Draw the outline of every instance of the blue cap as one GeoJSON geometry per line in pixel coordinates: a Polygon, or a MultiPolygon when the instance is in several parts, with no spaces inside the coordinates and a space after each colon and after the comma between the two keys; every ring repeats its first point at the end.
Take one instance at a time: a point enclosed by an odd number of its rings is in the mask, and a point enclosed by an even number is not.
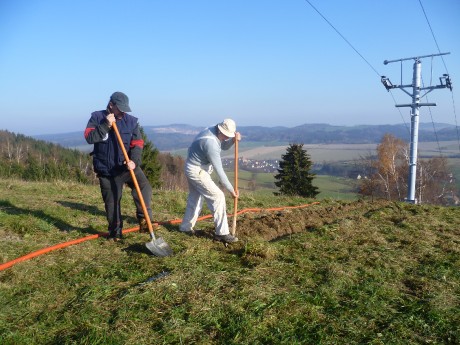
{"type": "Polygon", "coordinates": [[[121,92],[115,92],[111,95],[110,100],[113,104],[117,106],[118,109],[122,112],[131,112],[131,108],[129,106],[129,100],[128,96],[121,92]]]}

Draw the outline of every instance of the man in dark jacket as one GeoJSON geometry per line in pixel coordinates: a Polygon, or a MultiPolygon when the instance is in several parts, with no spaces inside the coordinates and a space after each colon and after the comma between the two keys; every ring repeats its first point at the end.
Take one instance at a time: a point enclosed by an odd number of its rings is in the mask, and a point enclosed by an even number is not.
{"type": "Polygon", "coordinates": [[[144,142],[141,135],[137,118],[126,113],[131,111],[128,98],[123,92],[115,92],[111,96],[106,110],[96,111],[92,113],[85,130],[84,136],[88,144],[94,144],[93,159],[94,170],[99,179],[101,192],[105,207],[108,223],[109,239],[117,240],[122,239],[123,220],[121,214],[121,202],[123,187],[125,183],[129,185],[137,210],[136,214],[140,227],[140,231],[148,230],[144,217],[143,211],[129,170],[133,170],[139,185],[150,219],[152,219],[151,202],[152,188],[140,167],[144,142]],[[115,133],[111,128],[115,120],[130,160],[126,162],[115,133]]]}

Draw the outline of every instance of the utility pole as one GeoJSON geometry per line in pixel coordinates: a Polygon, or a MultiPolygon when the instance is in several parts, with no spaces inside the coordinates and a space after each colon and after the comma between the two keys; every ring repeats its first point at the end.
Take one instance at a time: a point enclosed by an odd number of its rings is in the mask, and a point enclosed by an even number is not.
{"type": "Polygon", "coordinates": [[[389,92],[392,88],[398,88],[407,94],[412,98],[412,103],[395,105],[397,107],[411,107],[411,134],[410,151],[409,174],[408,192],[406,201],[413,204],[417,204],[417,200],[415,197],[416,177],[417,157],[418,141],[419,119],[419,111],[421,106],[436,106],[436,103],[420,103],[420,99],[422,98],[435,89],[448,88],[452,91],[452,84],[448,74],[444,74],[440,78],[440,85],[435,86],[423,87],[421,85],[421,59],[426,58],[450,54],[449,51],[448,53],[444,53],[421,56],[417,57],[405,58],[390,61],[386,60],[384,62],[385,65],[395,62],[401,62],[401,85],[393,85],[386,76],[381,76],[381,82],[389,92]],[[413,75],[412,84],[402,85],[402,62],[407,60],[414,60],[413,69],[413,75]],[[412,93],[406,90],[406,88],[412,88],[412,93]],[[422,95],[420,94],[424,91],[427,91],[422,95]]]}

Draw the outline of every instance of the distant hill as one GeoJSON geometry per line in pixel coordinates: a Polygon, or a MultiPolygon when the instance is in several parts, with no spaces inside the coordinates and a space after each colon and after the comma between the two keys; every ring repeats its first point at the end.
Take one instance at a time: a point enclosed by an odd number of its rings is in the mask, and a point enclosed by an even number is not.
{"type": "MultiPolygon", "coordinates": [[[[294,127],[286,127],[280,126],[276,127],[246,126],[238,127],[244,138],[245,144],[250,142],[277,145],[281,143],[291,143],[295,142],[307,144],[358,144],[379,143],[384,134],[389,133],[406,141],[410,141],[410,124],[382,125],[338,126],[326,124],[306,124],[294,127]]],[[[172,124],[161,126],[143,126],[146,135],[160,151],[172,151],[187,148],[199,131],[204,128],[183,124],[172,124]]],[[[420,123],[419,128],[419,142],[457,140],[457,128],[453,125],[441,123],[435,123],[433,128],[433,123],[420,123]]],[[[59,144],[66,147],[87,151],[91,150],[91,146],[86,143],[83,136],[83,131],[75,132],[32,136],[37,139],[59,144]]]]}

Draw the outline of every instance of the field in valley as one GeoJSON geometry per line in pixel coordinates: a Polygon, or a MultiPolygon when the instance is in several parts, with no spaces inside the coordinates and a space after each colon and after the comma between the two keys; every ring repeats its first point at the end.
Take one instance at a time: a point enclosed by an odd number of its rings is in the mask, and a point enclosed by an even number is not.
{"type": "MultiPolygon", "coordinates": [[[[330,162],[358,160],[362,157],[375,152],[377,144],[311,144],[303,146],[314,162],[330,162]]],[[[267,145],[254,146],[253,142],[249,147],[245,148],[243,144],[240,145],[239,152],[239,156],[248,159],[254,159],[258,160],[269,159],[279,159],[286,151],[288,144],[284,145],[271,146],[267,145]]],[[[444,142],[419,142],[419,157],[428,157],[439,156],[440,151],[444,157],[449,157],[460,156],[460,144],[456,141],[446,141],[444,142]]],[[[233,152],[227,152],[222,158],[229,158],[233,157],[233,152]]]]}
{"type": "MultiPolygon", "coordinates": [[[[314,163],[341,163],[355,165],[362,157],[375,153],[376,144],[345,144],[341,145],[335,144],[319,144],[317,145],[304,145],[304,147],[314,163]]],[[[317,175],[314,180],[314,185],[318,187],[320,192],[317,198],[330,198],[351,200],[356,199],[355,189],[356,191],[357,180],[352,178],[339,177],[326,175],[317,175]]],[[[455,141],[450,141],[446,142],[423,142],[419,143],[419,156],[425,158],[439,156],[439,152],[448,159],[449,166],[455,176],[457,183],[457,188],[460,188],[460,158],[456,158],[460,153],[459,143],[455,141]]],[[[239,173],[240,184],[240,188],[249,190],[254,189],[267,193],[271,193],[276,191],[274,173],[252,173],[241,169],[239,173]]],[[[256,160],[279,159],[286,151],[287,146],[256,146],[252,143],[246,147],[243,146],[239,151],[239,157],[256,160]]],[[[233,151],[225,154],[223,158],[233,158],[233,151]]],[[[233,172],[229,170],[228,175],[231,181],[233,181],[233,172]]]]}
{"type": "MultiPolygon", "coordinates": [[[[313,181],[313,185],[317,187],[320,193],[317,195],[317,199],[323,199],[328,198],[346,200],[353,200],[357,199],[356,190],[357,181],[352,179],[325,175],[317,175],[313,181]]],[[[253,173],[246,171],[239,171],[239,179],[238,186],[240,190],[247,191],[256,191],[259,193],[268,194],[272,194],[277,191],[277,187],[274,185],[275,179],[273,173],[253,173]]],[[[230,181],[234,181],[234,173],[230,170],[227,174],[230,181]]]]}

